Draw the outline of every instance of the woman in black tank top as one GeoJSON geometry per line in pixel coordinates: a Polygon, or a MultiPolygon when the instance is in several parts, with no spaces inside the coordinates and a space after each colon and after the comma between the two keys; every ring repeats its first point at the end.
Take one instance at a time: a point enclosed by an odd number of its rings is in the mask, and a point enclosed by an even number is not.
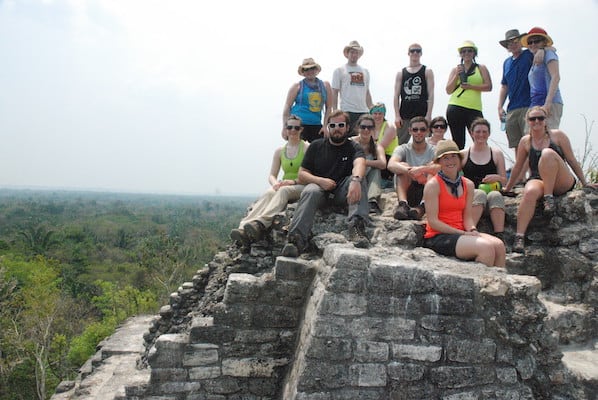
{"type": "Polygon", "coordinates": [[[488,139],[490,135],[490,124],[485,118],[477,118],[470,127],[473,144],[466,150],[462,150],[462,169],[464,176],[473,181],[475,186],[474,197],[472,209],[472,217],[476,226],[485,211],[489,216],[493,226],[494,234],[502,240],[504,234],[505,212],[505,203],[501,191],[488,191],[490,185],[498,183],[501,187],[507,182],[504,156],[501,150],[488,145],[488,139]],[[485,188],[481,189],[480,184],[486,184],[485,188]]]}
{"type": "Polygon", "coordinates": [[[521,139],[517,149],[516,162],[504,191],[510,191],[525,164],[529,160],[531,175],[524,188],[517,214],[517,229],[516,236],[513,246],[513,251],[521,253],[525,252],[524,241],[525,232],[534,215],[536,203],[539,199],[543,199],[544,214],[549,217],[553,215],[556,209],[554,196],[562,195],[573,189],[576,183],[575,175],[584,186],[588,186],[581,167],[574,155],[570,141],[567,135],[561,130],[549,130],[546,125],[547,112],[541,107],[536,106],[530,109],[527,114],[529,133],[521,139]],[[576,175],[571,174],[571,169],[576,175]]]}

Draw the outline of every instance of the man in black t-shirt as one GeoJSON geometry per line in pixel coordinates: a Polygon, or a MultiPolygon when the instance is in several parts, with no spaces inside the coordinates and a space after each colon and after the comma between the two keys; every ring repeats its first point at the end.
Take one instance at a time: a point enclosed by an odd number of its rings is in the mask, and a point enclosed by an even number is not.
{"type": "Polygon", "coordinates": [[[324,138],[313,141],[306,152],[301,166],[299,170],[298,182],[305,185],[290,225],[287,243],[281,252],[283,256],[296,257],[306,250],[316,210],[324,206],[329,202],[334,205],[348,206],[348,213],[349,237],[359,247],[367,247],[369,243],[365,231],[365,226],[369,211],[367,192],[367,183],[364,177],[366,169],[365,155],[361,147],[356,142],[348,140],[349,116],[341,111],[336,109],[329,117],[327,122],[328,136],[324,138]]]}

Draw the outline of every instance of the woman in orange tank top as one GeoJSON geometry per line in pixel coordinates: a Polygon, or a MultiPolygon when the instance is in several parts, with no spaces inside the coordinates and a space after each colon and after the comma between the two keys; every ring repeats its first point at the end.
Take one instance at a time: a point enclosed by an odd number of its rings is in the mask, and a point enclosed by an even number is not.
{"type": "Polygon", "coordinates": [[[424,246],[446,256],[452,256],[465,260],[474,260],[489,266],[505,267],[506,250],[503,241],[489,234],[478,232],[472,217],[472,208],[474,185],[472,181],[460,175],[462,156],[456,143],[451,140],[442,140],[437,144],[434,158],[441,168],[438,174],[427,182],[424,188],[423,200],[425,205],[427,219],[426,232],[424,236],[424,246]]]}

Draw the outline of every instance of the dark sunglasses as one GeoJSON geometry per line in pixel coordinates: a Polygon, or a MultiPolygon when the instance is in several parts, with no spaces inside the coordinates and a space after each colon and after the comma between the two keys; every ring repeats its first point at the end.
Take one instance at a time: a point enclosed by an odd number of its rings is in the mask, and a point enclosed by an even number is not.
{"type": "Polygon", "coordinates": [[[412,128],[410,129],[414,132],[426,132],[428,129],[424,127],[418,127],[420,128],[414,127],[416,128],[412,128]]]}
{"type": "Polygon", "coordinates": [[[409,53],[421,53],[422,51],[422,49],[420,48],[411,48],[413,49],[409,49],[409,53]]]}
{"type": "Polygon", "coordinates": [[[307,68],[302,68],[302,71],[305,72],[313,70],[315,70],[318,68],[316,67],[311,67],[307,68]]]}
{"type": "Polygon", "coordinates": [[[529,118],[528,116],[528,121],[532,121],[530,122],[537,121],[543,121],[547,118],[544,116],[530,116],[529,118]]]}
{"type": "Polygon", "coordinates": [[[527,40],[528,45],[531,44],[538,44],[544,41],[544,39],[542,38],[532,38],[527,40]]]}
{"type": "Polygon", "coordinates": [[[297,131],[299,131],[303,128],[300,126],[287,125],[286,128],[288,130],[293,130],[293,129],[297,131]]]}
{"type": "Polygon", "coordinates": [[[437,129],[445,129],[448,127],[445,125],[433,125],[432,128],[437,129]]]}
{"type": "Polygon", "coordinates": [[[464,48],[460,50],[461,55],[463,53],[474,53],[474,49],[472,48],[464,48]]]}
{"type": "Polygon", "coordinates": [[[360,125],[359,128],[365,130],[372,130],[374,129],[374,125],[360,125]]]}
{"type": "Polygon", "coordinates": [[[340,122],[338,123],[329,123],[328,126],[331,129],[333,129],[337,127],[339,128],[343,128],[347,125],[346,124],[345,122],[340,122]]]}

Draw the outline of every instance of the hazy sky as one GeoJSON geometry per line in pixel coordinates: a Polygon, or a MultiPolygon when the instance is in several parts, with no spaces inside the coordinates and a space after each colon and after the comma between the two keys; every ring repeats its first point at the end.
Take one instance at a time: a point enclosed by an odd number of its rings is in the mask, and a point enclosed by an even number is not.
{"type": "MultiPolygon", "coordinates": [[[[408,63],[407,46],[416,41],[423,46],[422,62],[434,71],[436,82],[434,115],[444,115],[448,98],[444,90],[450,70],[460,61],[456,48],[468,38],[479,47],[478,62],[487,65],[494,85],[492,92],[483,94],[484,114],[494,126],[491,139],[507,150],[505,135],[498,130],[497,103],[502,64],[507,52],[497,43],[511,27],[524,31],[541,25],[553,39],[560,58],[561,90],[565,105],[561,127],[572,139],[574,151],[581,155],[585,134],[584,114],[590,122],[598,117],[598,51],[598,2],[594,0],[549,1],[545,0],[373,2],[347,0],[301,1],[97,0],[0,0],[0,187],[36,187],[181,194],[258,194],[265,190],[273,151],[283,143],[280,136],[282,108],[290,84],[301,79],[296,70],[303,58],[312,57],[322,66],[321,79],[331,80],[333,70],[346,62],[341,50],[352,40],[358,40],[366,50],[359,63],[370,70],[372,99],[387,103],[387,118],[393,121],[392,100],[396,72],[408,63]]],[[[598,152],[598,128],[594,128],[592,144],[598,152]]]]}

